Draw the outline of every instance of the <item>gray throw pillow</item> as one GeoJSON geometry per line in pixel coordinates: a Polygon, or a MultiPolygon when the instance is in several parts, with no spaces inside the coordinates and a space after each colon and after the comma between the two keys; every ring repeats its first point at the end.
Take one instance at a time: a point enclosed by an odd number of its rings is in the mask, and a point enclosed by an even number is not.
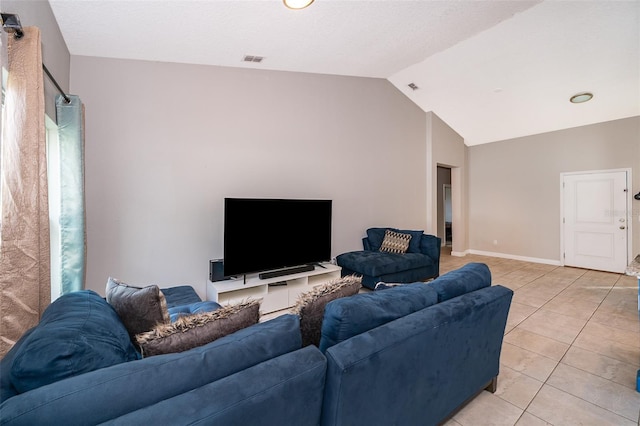
{"type": "Polygon", "coordinates": [[[159,324],[166,324],[170,323],[170,318],[165,298],[162,292],[157,285],[153,285],[142,288],[128,285],[116,279],[109,277],[106,287],[106,300],[115,310],[123,323],[133,341],[136,334],[150,330],[159,324]]]}
{"type": "Polygon", "coordinates": [[[150,331],[138,334],[135,339],[144,357],[185,351],[203,345],[257,323],[259,319],[260,300],[250,300],[233,305],[228,305],[213,311],[190,315],[182,316],[172,323],[159,325],[150,331]]]}
{"type": "Polygon", "coordinates": [[[329,282],[321,286],[316,287],[312,291],[302,294],[293,308],[292,312],[300,317],[300,324],[302,339],[302,346],[313,345],[319,346],[323,317],[326,304],[333,300],[343,297],[351,296],[358,293],[361,286],[362,278],[354,275],[350,275],[329,282]]]}

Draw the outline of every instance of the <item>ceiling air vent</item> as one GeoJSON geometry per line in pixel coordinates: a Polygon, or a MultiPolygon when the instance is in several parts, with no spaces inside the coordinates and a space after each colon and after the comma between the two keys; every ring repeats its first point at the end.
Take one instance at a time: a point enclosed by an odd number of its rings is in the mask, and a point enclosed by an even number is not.
{"type": "Polygon", "coordinates": [[[243,59],[244,62],[251,62],[260,63],[265,58],[261,56],[246,55],[243,59]]]}
{"type": "Polygon", "coordinates": [[[410,83],[409,82],[408,87],[415,91],[416,90],[419,88],[415,83],[410,83]]]}

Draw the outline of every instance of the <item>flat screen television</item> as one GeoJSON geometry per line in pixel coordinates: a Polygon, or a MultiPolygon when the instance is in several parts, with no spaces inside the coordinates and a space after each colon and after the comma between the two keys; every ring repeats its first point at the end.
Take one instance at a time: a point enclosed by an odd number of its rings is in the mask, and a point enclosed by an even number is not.
{"type": "Polygon", "coordinates": [[[288,268],[328,261],[331,257],[332,200],[326,200],[241,198],[225,198],[224,217],[224,276],[232,276],[288,268]]]}

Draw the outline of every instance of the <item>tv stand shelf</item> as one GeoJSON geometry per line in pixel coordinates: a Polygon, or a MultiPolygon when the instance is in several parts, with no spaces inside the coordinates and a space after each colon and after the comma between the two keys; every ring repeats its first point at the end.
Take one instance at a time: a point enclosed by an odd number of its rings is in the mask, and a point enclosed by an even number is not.
{"type": "Polygon", "coordinates": [[[214,282],[208,281],[206,291],[207,300],[215,301],[221,304],[238,302],[250,298],[262,298],[261,310],[263,314],[273,312],[294,306],[300,294],[309,291],[314,287],[328,282],[341,276],[341,267],[328,263],[323,263],[322,266],[315,266],[314,270],[266,279],[260,279],[257,274],[251,274],[241,277],[234,279],[214,282]]]}

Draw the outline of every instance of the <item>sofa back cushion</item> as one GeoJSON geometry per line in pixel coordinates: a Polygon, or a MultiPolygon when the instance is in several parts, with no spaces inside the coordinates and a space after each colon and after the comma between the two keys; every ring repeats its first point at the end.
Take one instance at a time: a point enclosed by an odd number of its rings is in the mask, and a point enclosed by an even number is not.
{"type": "Polygon", "coordinates": [[[169,310],[175,307],[197,303],[202,301],[202,300],[192,286],[186,285],[174,286],[166,288],[162,288],[161,290],[165,298],[167,307],[169,310]]]}
{"type": "Polygon", "coordinates": [[[321,335],[321,328],[324,316],[325,307],[330,302],[339,298],[352,296],[358,293],[361,286],[362,278],[354,275],[349,275],[331,281],[321,286],[316,286],[313,290],[304,293],[300,295],[296,304],[290,311],[300,317],[300,323],[302,339],[302,346],[314,345],[319,346],[321,335]]]}
{"type": "Polygon", "coordinates": [[[308,346],[296,351],[287,353],[198,388],[124,415],[106,424],[125,425],[239,425],[263,426],[284,425],[318,425],[320,420],[326,369],[326,359],[315,346],[308,346]]]}
{"type": "Polygon", "coordinates": [[[87,290],[70,293],[62,296],[47,307],[38,325],[19,343],[17,352],[12,355],[12,366],[2,365],[2,369],[9,366],[11,383],[19,394],[59,380],[124,362],[138,359],[139,355],[131,342],[127,331],[114,309],[95,292],[87,290]]]}
{"type": "MultiPolygon", "coordinates": [[[[121,364],[87,373],[13,397],[4,402],[1,407],[3,425],[22,424],[41,424],[45,418],[48,424],[73,425],[99,424],[137,410],[190,391],[301,347],[301,341],[298,317],[293,315],[283,315],[271,320],[251,326],[202,346],[183,352],[156,356],[121,364]]],[[[177,406],[176,411],[190,408],[177,406]]],[[[242,383],[249,389],[253,385],[242,383]]]]}
{"type": "Polygon", "coordinates": [[[437,294],[429,285],[422,283],[415,283],[395,287],[391,289],[365,294],[358,294],[351,297],[335,300],[327,304],[321,330],[320,349],[323,353],[330,347],[340,342],[406,315],[437,303],[437,294]]]}
{"type": "Polygon", "coordinates": [[[469,263],[458,269],[448,272],[428,284],[437,292],[439,303],[450,299],[491,285],[491,274],[487,265],[482,263],[469,263]]]}
{"type": "MultiPolygon", "coordinates": [[[[513,292],[501,286],[492,286],[428,307],[366,332],[333,346],[326,351],[327,369],[321,426],[370,425],[433,425],[442,423],[452,411],[482,389],[498,374],[500,354],[507,317],[513,292]]],[[[394,288],[375,293],[392,293],[394,288]]]]}

